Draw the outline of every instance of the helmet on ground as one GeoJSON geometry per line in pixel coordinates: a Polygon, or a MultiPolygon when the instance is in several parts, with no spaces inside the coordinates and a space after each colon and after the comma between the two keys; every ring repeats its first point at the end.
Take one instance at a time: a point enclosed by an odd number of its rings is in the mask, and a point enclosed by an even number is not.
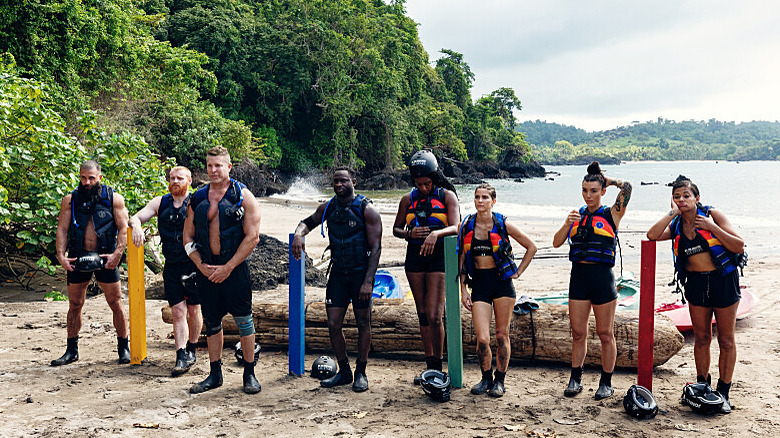
{"type": "Polygon", "coordinates": [[[329,378],[333,376],[337,373],[337,364],[334,359],[328,356],[320,356],[313,362],[310,375],[321,380],[329,378]]]}
{"type": "Polygon", "coordinates": [[[421,177],[426,177],[434,173],[438,170],[438,163],[433,153],[428,150],[421,150],[412,155],[409,164],[410,175],[413,179],[421,177]]]}
{"type": "MultiPolygon", "coordinates": [[[[243,365],[244,363],[243,353],[241,343],[240,341],[235,344],[235,357],[239,365],[243,365]]],[[[254,359],[256,363],[258,359],[260,354],[261,347],[259,343],[255,343],[254,348],[254,359]]]]}
{"type": "Polygon", "coordinates": [[[420,376],[422,389],[431,399],[442,402],[450,401],[451,378],[447,374],[441,371],[433,369],[429,369],[422,372],[420,376]]]}
{"type": "Polygon", "coordinates": [[[76,271],[85,272],[91,272],[99,270],[104,267],[104,260],[97,254],[99,253],[91,252],[83,255],[77,258],[75,262],[74,267],[76,271]]]}
{"type": "Polygon", "coordinates": [[[713,391],[709,384],[702,382],[697,383],[688,383],[683,389],[681,404],[689,406],[694,412],[705,415],[710,415],[720,412],[724,400],[721,395],[713,391]]]}
{"type": "Polygon", "coordinates": [[[658,411],[658,407],[653,395],[647,388],[637,385],[632,385],[626,393],[623,399],[623,405],[626,412],[630,415],[640,419],[647,419],[655,417],[658,411]]]}

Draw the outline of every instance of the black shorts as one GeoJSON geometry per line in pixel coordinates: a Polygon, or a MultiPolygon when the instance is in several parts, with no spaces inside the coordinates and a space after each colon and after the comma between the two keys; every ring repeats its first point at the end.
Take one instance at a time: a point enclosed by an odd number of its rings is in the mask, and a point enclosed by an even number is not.
{"type": "Polygon", "coordinates": [[[347,308],[351,301],[354,309],[365,309],[371,306],[371,297],[367,300],[359,300],[360,289],[364,281],[366,271],[361,269],[347,272],[337,272],[331,271],[326,288],[326,307],[347,308]]]}
{"type": "Polygon", "coordinates": [[[687,272],[684,287],[685,297],[691,305],[704,307],[717,308],[726,308],[740,301],[741,297],[738,272],[736,270],[725,276],[720,275],[717,271],[707,272],[687,272]]]}
{"type": "Polygon", "coordinates": [[[590,264],[574,262],[572,265],[569,287],[569,300],[585,300],[589,301],[594,305],[599,305],[608,303],[618,298],[613,271],[611,266],[600,263],[590,264]]]}
{"type": "Polygon", "coordinates": [[[181,280],[182,275],[189,275],[194,272],[199,271],[192,261],[185,261],[183,262],[166,262],[163,271],[163,277],[165,296],[170,306],[173,306],[181,302],[186,300],[187,305],[195,305],[200,304],[198,297],[197,290],[192,289],[188,290],[185,288],[181,280]]]}
{"type": "Polygon", "coordinates": [[[244,261],[233,270],[228,278],[223,282],[218,284],[210,281],[198,270],[197,279],[197,294],[202,306],[201,310],[205,324],[209,327],[218,326],[225,315],[229,313],[233,316],[246,316],[252,314],[252,295],[248,264],[244,261]]]}
{"type": "Polygon", "coordinates": [[[516,293],[511,279],[504,280],[500,278],[497,267],[489,269],[474,269],[472,277],[470,281],[472,302],[480,301],[490,303],[497,298],[508,297],[513,299],[516,298],[516,293]]]}
{"type": "Polygon", "coordinates": [[[120,281],[119,271],[117,267],[111,270],[107,269],[102,269],[92,272],[68,271],[66,275],[67,283],[68,285],[73,284],[78,284],[88,282],[92,279],[93,273],[96,281],[103,283],[115,283],[120,281]]]}
{"type": "Polygon", "coordinates": [[[406,272],[420,273],[431,272],[445,272],[444,244],[439,240],[434,247],[434,252],[427,256],[420,255],[421,245],[413,244],[408,244],[406,254],[405,263],[404,265],[406,272]]]}

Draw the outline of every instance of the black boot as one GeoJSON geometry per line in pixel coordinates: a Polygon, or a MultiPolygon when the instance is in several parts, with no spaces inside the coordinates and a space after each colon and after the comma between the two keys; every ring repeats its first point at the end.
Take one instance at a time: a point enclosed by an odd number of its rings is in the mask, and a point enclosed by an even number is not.
{"type": "Polygon", "coordinates": [[[493,378],[492,369],[486,371],[482,371],[482,378],[480,382],[475,385],[471,388],[471,393],[476,395],[480,395],[485,393],[492,387],[493,383],[493,378]]]}
{"type": "Polygon", "coordinates": [[[722,396],[724,400],[724,402],[721,408],[720,413],[727,414],[731,413],[732,409],[729,399],[729,394],[731,383],[726,383],[719,379],[718,379],[716,392],[722,396]]]}
{"type": "Polygon", "coordinates": [[[353,377],[351,369],[349,365],[349,360],[347,359],[343,361],[339,361],[339,370],[337,374],[331,377],[320,382],[322,387],[329,388],[342,385],[345,385],[353,382],[353,377]]]}
{"type": "Polygon", "coordinates": [[[172,371],[172,376],[175,377],[185,373],[189,370],[191,366],[191,362],[188,361],[188,354],[185,349],[177,349],[176,356],[177,356],[175,365],[172,371]]]}
{"type": "Polygon", "coordinates": [[[361,362],[359,359],[356,364],[356,368],[354,376],[354,382],[351,389],[355,392],[363,392],[368,390],[368,382],[367,377],[365,371],[367,362],[361,362]]]}
{"type": "Polygon", "coordinates": [[[197,345],[196,343],[192,343],[188,341],[186,347],[185,352],[186,350],[186,359],[190,366],[194,365],[196,362],[196,355],[197,345]]]}
{"type": "Polygon", "coordinates": [[[118,360],[118,364],[127,364],[131,362],[131,357],[129,347],[129,338],[126,337],[124,338],[117,337],[117,346],[119,359],[118,360]]]}
{"type": "Polygon", "coordinates": [[[595,394],[595,400],[599,400],[607,398],[614,394],[614,390],[611,385],[611,378],[613,373],[610,372],[608,373],[602,370],[599,386],[595,394]]]}
{"type": "Polygon", "coordinates": [[[195,394],[205,392],[220,387],[223,383],[223,378],[221,368],[222,363],[220,359],[214,362],[210,362],[210,368],[211,368],[209,376],[201,382],[194,385],[190,388],[190,393],[195,394]]]}
{"type": "Polygon", "coordinates": [[[71,363],[76,361],[79,359],[78,350],[78,336],[67,339],[67,345],[66,352],[59,358],[51,361],[51,366],[59,366],[71,363]]]}
{"type": "Polygon", "coordinates": [[[488,392],[488,396],[499,398],[503,396],[505,391],[504,384],[505,372],[500,372],[496,370],[494,379],[493,384],[488,392]]]}
{"type": "Polygon", "coordinates": [[[581,380],[583,369],[583,367],[572,367],[571,372],[570,379],[567,387],[564,391],[564,395],[568,397],[573,397],[580,393],[583,388],[581,384],[581,380]]]}
{"type": "Polygon", "coordinates": [[[255,394],[261,392],[261,386],[254,374],[255,361],[250,363],[244,362],[243,385],[243,391],[248,394],[255,394]]]}

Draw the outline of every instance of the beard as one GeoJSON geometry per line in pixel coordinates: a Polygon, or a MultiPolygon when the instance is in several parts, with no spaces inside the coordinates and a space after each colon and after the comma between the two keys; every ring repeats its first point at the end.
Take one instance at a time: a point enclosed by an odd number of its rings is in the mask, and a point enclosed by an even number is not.
{"type": "Polygon", "coordinates": [[[169,192],[174,196],[176,197],[186,195],[189,189],[189,184],[178,185],[178,184],[173,183],[169,183],[168,188],[169,192]]]}
{"type": "Polygon", "coordinates": [[[94,205],[99,202],[102,191],[102,186],[100,182],[99,182],[90,188],[88,188],[81,184],[79,184],[77,192],[80,202],[87,202],[91,201],[94,205]]]}

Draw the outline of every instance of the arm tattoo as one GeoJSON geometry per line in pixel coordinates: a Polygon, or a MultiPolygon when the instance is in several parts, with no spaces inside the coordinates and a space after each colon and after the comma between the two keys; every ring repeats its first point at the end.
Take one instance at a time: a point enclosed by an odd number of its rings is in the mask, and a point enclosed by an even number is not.
{"type": "Polygon", "coordinates": [[[621,191],[618,197],[619,199],[622,198],[622,207],[625,208],[629,202],[632,192],[632,188],[631,184],[627,181],[621,181],[622,184],[621,191]]]}

